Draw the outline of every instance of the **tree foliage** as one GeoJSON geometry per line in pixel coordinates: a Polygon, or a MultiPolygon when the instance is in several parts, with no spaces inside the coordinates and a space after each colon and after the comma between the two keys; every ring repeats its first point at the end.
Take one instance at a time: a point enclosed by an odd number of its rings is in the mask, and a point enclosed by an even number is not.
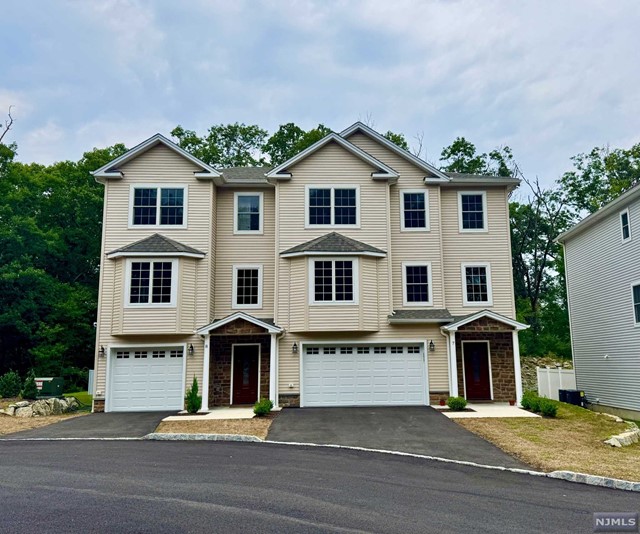
{"type": "Polygon", "coordinates": [[[442,163],[441,169],[448,172],[464,173],[482,175],[511,176],[515,174],[515,164],[511,148],[507,146],[497,148],[487,153],[477,154],[475,145],[467,140],[463,137],[457,137],[452,144],[442,150],[440,160],[442,163]]]}
{"type": "Polygon", "coordinates": [[[409,146],[407,141],[404,135],[395,133],[391,131],[387,131],[383,136],[387,139],[403,149],[409,151],[409,146]]]}

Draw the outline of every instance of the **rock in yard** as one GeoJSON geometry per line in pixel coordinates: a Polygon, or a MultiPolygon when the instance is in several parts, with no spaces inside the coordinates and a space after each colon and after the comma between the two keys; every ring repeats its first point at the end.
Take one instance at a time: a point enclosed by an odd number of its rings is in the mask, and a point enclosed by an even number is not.
{"type": "Polygon", "coordinates": [[[67,411],[74,411],[78,409],[79,408],[79,404],[76,398],[72,397],[70,397],[66,399],[67,403],[67,411]]]}
{"type": "Polygon", "coordinates": [[[12,406],[15,406],[16,408],[20,408],[29,406],[29,401],[21,401],[16,403],[12,406]]]}
{"type": "Polygon", "coordinates": [[[24,406],[22,407],[18,407],[15,411],[15,417],[28,418],[33,416],[33,411],[31,407],[32,406],[24,406]]]}
{"type": "Polygon", "coordinates": [[[4,411],[5,414],[10,416],[14,416],[15,410],[16,410],[15,406],[11,405],[12,406],[7,407],[4,411]]]}
{"type": "Polygon", "coordinates": [[[44,400],[38,400],[32,405],[33,415],[36,416],[46,416],[51,415],[52,409],[50,405],[44,400]]]}

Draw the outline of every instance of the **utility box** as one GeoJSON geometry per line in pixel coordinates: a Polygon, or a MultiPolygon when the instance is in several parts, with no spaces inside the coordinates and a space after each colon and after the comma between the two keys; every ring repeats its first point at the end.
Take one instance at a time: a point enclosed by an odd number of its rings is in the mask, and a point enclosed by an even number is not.
{"type": "Polygon", "coordinates": [[[35,378],[36,386],[38,390],[38,397],[61,397],[63,394],[64,379],[61,377],[42,377],[40,378],[35,378]]]}
{"type": "Polygon", "coordinates": [[[584,391],[567,389],[559,389],[559,400],[566,403],[575,405],[585,407],[586,403],[586,400],[584,391]]]}

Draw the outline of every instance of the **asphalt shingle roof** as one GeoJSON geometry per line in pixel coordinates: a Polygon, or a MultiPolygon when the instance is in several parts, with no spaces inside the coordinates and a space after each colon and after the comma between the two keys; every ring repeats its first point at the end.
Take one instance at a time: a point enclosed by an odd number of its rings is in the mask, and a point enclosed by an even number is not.
{"type": "Polygon", "coordinates": [[[403,309],[401,310],[394,310],[393,314],[389,316],[389,319],[394,320],[415,320],[434,321],[451,322],[454,318],[447,309],[403,309]]]}
{"type": "Polygon", "coordinates": [[[262,167],[233,167],[222,169],[221,172],[228,183],[268,183],[265,174],[272,168],[267,166],[262,167]]]}
{"type": "Polygon", "coordinates": [[[298,253],[313,252],[325,252],[343,254],[376,253],[374,254],[387,254],[382,250],[357,240],[342,235],[336,232],[332,232],[325,235],[293,247],[281,253],[283,255],[298,253]]]}
{"type": "Polygon", "coordinates": [[[160,234],[156,233],[151,236],[135,242],[124,247],[111,251],[109,255],[117,253],[174,253],[178,254],[182,253],[204,255],[204,253],[192,247],[183,244],[160,234]]]}

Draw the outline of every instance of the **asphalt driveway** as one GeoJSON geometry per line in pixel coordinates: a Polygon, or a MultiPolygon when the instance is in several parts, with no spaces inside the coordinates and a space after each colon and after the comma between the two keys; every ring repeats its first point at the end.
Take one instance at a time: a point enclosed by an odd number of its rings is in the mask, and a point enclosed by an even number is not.
{"type": "Polygon", "coordinates": [[[7,438],[123,438],[138,438],[154,431],[161,420],[169,415],[175,415],[175,412],[153,412],[119,413],[109,412],[111,413],[96,413],[74,418],[44,427],[16,433],[5,436],[7,438]]]}
{"type": "Polygon", "coordinates": [[[267,439],[275,441],[342,445],[407,452],[458,460],[470,461],[482,464],[522,468],[530,468],[483,439],[468,431],[432,408],[425,407],[383,407],[283,409],[272,424],[267,439]]]}

